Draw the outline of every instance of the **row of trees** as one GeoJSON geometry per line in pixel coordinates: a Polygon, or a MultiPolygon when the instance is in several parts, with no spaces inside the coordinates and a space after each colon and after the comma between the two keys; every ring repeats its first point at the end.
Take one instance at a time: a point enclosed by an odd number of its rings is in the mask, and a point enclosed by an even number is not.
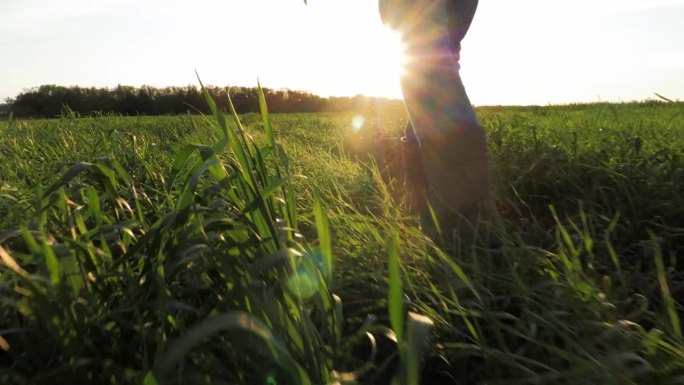
{"type": "MultiPolygon", "coordinates": [[[[199,111],[203,113],[209,112],[200,90],[194,86],[157,88],[149,86],[136,87],[120,85],[114,88],[86,88],[75,86],[68,87],[53,85],[45,85],[26,90],[13,99],[8,99],[5,113],[13,112],[16,117],[53,117],[61,115],[66,107],[83,116],[98,114],[145,115],[165,115],[199,111]]],[[[264,91],[269,110],[276,113],[309,112],[331,112],[362,108],[371,105],[389,101],[383,98],[370,98],[365,96],[324,98],[307,92],[283,89],[275,90],[266,88],[264,91]]],[[[257,89],[248,87],[216,87],[208,86],[208,90],[220,108],[227,110],[229,106],[228,98],[229,94],[238,113],[259,112],[257,89]]]]}

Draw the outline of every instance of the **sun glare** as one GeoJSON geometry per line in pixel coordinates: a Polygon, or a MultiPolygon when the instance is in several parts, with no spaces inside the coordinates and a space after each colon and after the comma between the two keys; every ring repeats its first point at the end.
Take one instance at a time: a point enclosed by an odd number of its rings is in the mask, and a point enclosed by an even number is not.
{"type": "Polygon", "coordinates": [[[400,33],[390,28],[386,27],[382,29],[382,31],[380,39],[385,42],[385,54],[390,62],[396,67],[395,70],[399,75],[403,75],[408,60],[406,54],[406,48],[402,40],[400,33]]]}
{"type": "Polygon", "coordinates": [[[359,82],[363,87],[365,93],[373,95],[395,97],[401,97],[400,82],[400,78],[405,70],[405,66],[407,62],[404,46],[399,33],[387,27],[380,27],[369,30],[363,41],[364,57],[367,61],[365,69],[359,69],[358,74],[360,78],[359,82]]]}
{"type": "Polygon", "coordinates": [[[328,12],[328,16],[315,27],[319,33],[313,35],[309,34],[304,46],[315,47],[317,68],[305,68],[306,74],[302,78],[311,82],[309,89],[323,95],[350,95],[361,94],[397,98],[401,98],[400,79],[406,61],[403,44],[399,34],[383,25],[380,20],[376,7],[366,4],[356,7],[333,6],[322,1],[318,4],[322,11],[328,12]]]}
{"type": "MultiPolygon", "coordinates": [[[[231,29],[249,31],[245,35],[231,41],[231,49],[218,51],[212,48],[214,43],[211,39],[197,41],[190,36],[184,37],[178,32],[178,38],[197,49],[198,55],[181,55],[173,62],[178,65],[162,67],[147,77],[163,72],[168,76],[183,72],[179,67],[179,60],[187,68],[198,69],[206,81],[215,84],[251,85],[258,76],[264,85],[271,88],[289,88],[306,90],[321,96],[353,96],[358,94],[395,98],[401,98],[400,78],[406,61],[403,44],[399,33],[383,25],[380,19],[376,3],[365,0],[325,1],[312,1],[308,6],[297,7],[287,2],[272,2],[269,6],[269,12],[264,13],[260,6],[261,2],[245,2],[240,11],[243,16],[231,25],[231,29]],[[253,28],[253,20],[258,20],[267,28],[253,28]]],[[[198,29],[220,25],[198,17],[198,29]]],[[[228,13],[235,7],[224,4],[222,13],[228,13]]],[[[169,47],[165,47],[164,52],[174,51],[169,47]]],[[[177,39],[167,39],[177,43],[177,39]]],[[[184,71],[191,75],[193,71],[184,71]]]]}

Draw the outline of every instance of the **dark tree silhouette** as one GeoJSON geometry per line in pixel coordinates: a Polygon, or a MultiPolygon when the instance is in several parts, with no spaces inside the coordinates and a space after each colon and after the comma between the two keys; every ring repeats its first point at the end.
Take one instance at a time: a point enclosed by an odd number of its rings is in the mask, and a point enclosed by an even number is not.
{"type": "MultiPolygon", "coordinates": [[[[7,100],[6,115],[11,111],[18,117],[34,117],[39,118],[60,116],[66,108],[82,116],[98,114],[140,115],[170,115],[199,112],[209,113],[200,90],[194,86],[156,88],[149,86],[136,87],[121,85],[111,88],[87,88],[75,86],[42,85],[42,86],[25,90],[15,98],[7,100]]],[[[372,98],[363,96],[322,98],[309,92],[284,89],[278,90],[263,88],[269,110],[274,113],[315,112],[333,112],[371,108],[380,104],[399,102],[382,98],[372,98]]],[[[207,89],[221,109],[229,110],[229,94],[237,113],[259,112],[257,89],[249,87],[222,87],[208,86],[207,89]]]]}

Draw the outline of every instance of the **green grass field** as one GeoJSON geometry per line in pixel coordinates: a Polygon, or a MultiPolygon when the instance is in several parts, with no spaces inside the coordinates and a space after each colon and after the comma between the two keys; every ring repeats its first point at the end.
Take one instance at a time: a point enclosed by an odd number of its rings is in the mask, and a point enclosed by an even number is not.
{"type": "Polygon", "coordinates": [[[333,114],[242,115],[240,131],[231,116],[105,117],[1,122],[0,133],[0,383],[279,384],[387,383],[394,375],[398,384],[459,384],[684,384],[684,342],[681,319],[684,308],[684,105],[654,102],[638,104],[481,108],[477,114],[488,131],[500,223],[483,224],[499,242],[477,239],[446,244],[405,209],[397,183],[384,169],[394,169],[390,143],[401,136],[406,117],[401,107],[333,114]],[[362,115],[364,126],[354,131],[352,121],[362,115]]]}

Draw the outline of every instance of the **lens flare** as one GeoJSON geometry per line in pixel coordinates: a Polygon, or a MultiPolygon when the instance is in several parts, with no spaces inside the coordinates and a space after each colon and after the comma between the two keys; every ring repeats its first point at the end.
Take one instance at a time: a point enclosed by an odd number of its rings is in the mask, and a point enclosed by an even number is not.
{"type": "Polygon", "coordinates": [[[321,289],[320,281],[321,275],[329,277],[332,273],[332,268],[331,263],[319,250],[313,249],[300,254],[293,271],[287,281],[287,289],[295,296],[304,300],[308,299],[316,295],[321,289]]]}
{"type": "Polygon", "coordinates": [[[306,269],[300,269],[288,279],[287,286],[290,292],[300,299],[308,299],[315,295],[319,290],[319,283],[316,275],[306,269]]]}
{"type": "Polygon", "coordinates": [[[354,132],[359,132],[364,125],[365,123],[365,118],[359,115],[356,115],[352,120],[352,128],[354,132]]]}

